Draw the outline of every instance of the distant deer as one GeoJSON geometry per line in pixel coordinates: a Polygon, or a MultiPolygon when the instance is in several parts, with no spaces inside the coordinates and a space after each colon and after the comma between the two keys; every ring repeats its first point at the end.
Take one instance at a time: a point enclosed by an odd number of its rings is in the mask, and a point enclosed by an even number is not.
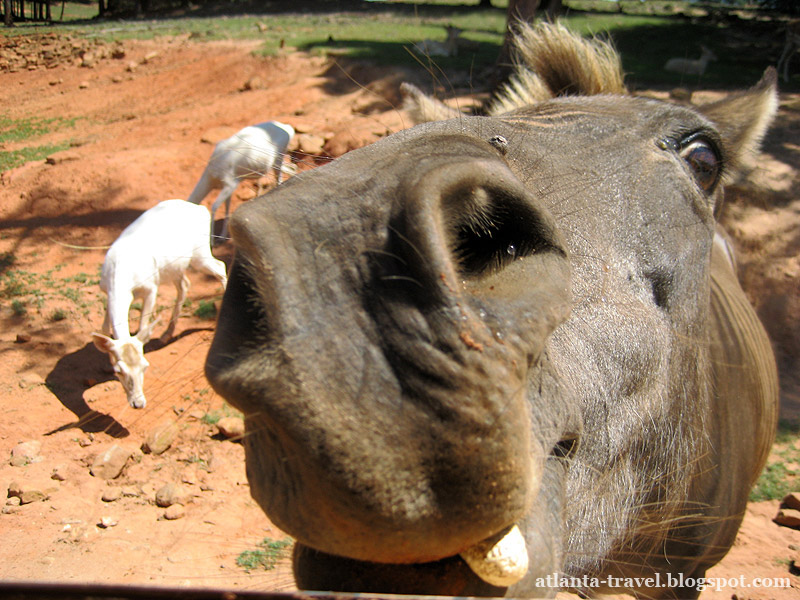
{"type": "Polygon", "coordinates": [[[713,61],[718,60],[716,56],[709,48],[701,45],[701,56],[697,59],[677,58],[671,58],[665,63],[664,70],[680,73],[686,75],[692,74],[703,75],[707,67],[709,61],[713,61]]]}
{"type": "Polygon", "coordinates": [[[794,20],[787,23],[786,30],[785,44],[781,55],[776,66],[777,71],[782,74],[783,81],[789,82],[789,64],[792,57],[800,48],[800,20],[794,20]]]}
{"type": "Polygon", "coordinates": [[[452,26],[445,26],[447,36],[444,42],[427,39],[421,41],[414,44],[413,49],[419,54],[430,57],[436,56],[441,57],[450,57],[457,56],[459,44],[459,37],[463,30],[452,26]]]}

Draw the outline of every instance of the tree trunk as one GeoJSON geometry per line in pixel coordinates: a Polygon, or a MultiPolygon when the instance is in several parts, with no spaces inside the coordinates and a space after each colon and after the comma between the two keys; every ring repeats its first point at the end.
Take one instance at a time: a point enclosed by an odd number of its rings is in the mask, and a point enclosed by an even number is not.
{"type": "Polygon", "coordinates": [[[492,73],[490,84],[493,93],[507,81],[512,71],[511,64],[511,51],[513,35],[516,31],[517,23],[522,22],[532,23],[541,0],[509,0],[507,12],[505,37],[492,73]]]}
{"type": "Polygon", "coordinates": [[[4,25],[7,27],[11,27],[14,25],[13,16],[13,0],[4,0],[3,4],[4,16],[4,25]]]}

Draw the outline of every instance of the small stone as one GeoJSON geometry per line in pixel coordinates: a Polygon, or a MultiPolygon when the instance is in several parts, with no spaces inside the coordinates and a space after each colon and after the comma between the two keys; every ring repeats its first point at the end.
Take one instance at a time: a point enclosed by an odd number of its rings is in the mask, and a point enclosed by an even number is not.
{"type": "Polygon", "coordinates": [[[168,483],[163,486],[156,492],[155,501],[157,506],[165,508],[183,502],[186,496],[185,490],[177,484],[173,483],[168,483]]]}
{"type": "Polygon", "coordinates": [[[35,386],[40,385],[44,385],[45,381],[43,377],[36,373],[32,372],[26,372],[21,375],[19,380],[19,384],[20,388],[25,389],[29,389],[35,386]]]}
{"type": "Polygon", "coordinates": [[[143,59],[143,64],[147,64],[148,63],[158,56],[159,53],[156,51],[152,51],[145,55],[143,59]]]}
{"type": "Polygon", "coordinates": [[[266,82],[259,76],[257,75],[252,77],[245,82],[240,89],[240,91],[247,91],[265,89],[267,86],[266,82]]]}
{"type": "Polygon", "coordinates": [[[105,516],[100,519],[98,526],[102,528],[109,528],[118,525],[118,519],[113,517],[105,516]]]}
{"type": "Polygon", "coordinates": [[[178,503],[169,506],[165,511],[163,515],[165,519],[170,520],[176,520],[182,518],[185,514],[185,508],[182,504],[178,503]]]}
{"type": "Polygon", "coordinates": [[[138,67],[138,63],[134,61],[130,61],[126,66],[126,71],[131,72],[135,72],[138,67]]]}
{"type": "Polygon", "coordinates": [[[800,510],[800,492],[791,492],[784,497],[782,502],[782,506],[786,507],[791,509],[800,510]]]}
{"type": "Polygon", "coordinates": [[[298,134],[297,138],[299,149],[303,153],[315,156],[323,154],[324,150],[325,140],[323,137],[312,134],[304,133],[306,134],[298,134]]]}
{"type": "Polygon", "coordinates": [[[780,525],[793,528],[800,528],[800,510],[788,508],[780,509],[774,520],[774,522],[780,525]]]}
{"type": "Polygon", "coordinates": [[[35,462],[40,462],[43,458],[40,456],[41,444],[38,440],[32,440],[17,444],[11,451],[11,466],[23,466],[35,462]]]}
{"type": "Polygon", "coordinates": [[[109,487],[102,493],[101,500],[104,502],[113,502],[118,500],[122,495],[122,489],[118,487],[109,487]]]}
{"type": "Polygon", "coordinates": [[[45,500],[49,498],[51,494],[59,490],[58,484],[49,480],[45,481],[27,480],[20,482],[13,482],[9,485],[7,495],[10,497],[18,497],[22,505],[45,500]]]}
{"type": "Polygon", "coordinates": [[[236,417],[222,417],[217,423],[217,428],[220,434],[229,439],[237,440],[244,437],[245,431],[243,419],[236,417]]]}
{"type": "Polygon", "coordinates": [[[25,343],[30,342],[32,338],[30,334],[28,333],[17,333],[15,342],[18,343],[25,343]]]}
{"type": "Polygon", "coordinates": [[[57,465],[52,469],[50,478],[57,481],[64,481],[68,478],[66,477],[67,467],[64,465],[57,465]]]}
{"type": "Polygon", "coordinates": [[[121,495],[124,497],[139,497],[142,495],[142,491],[135,487],[128,486],[121,488],[121,495]]]}
{"type": "Polygon", "coordinates": [[[157,426],[148,433],[142,447],[143,452],[158,455],[166,451],[172,444],[177,436],[178,430],[177,424],[172,421],[168,421],[157,426]]]}
{"type": "Polygon", "coordinates": [[[7,497],[5,504],[7,506],[18,506],[22,503],[20,497],[16,496],[12,496],[8,498],[7,497]]]}
{"type": "Polygon", "coordinates": [[[188,467],[181,473],[181,482],[190,485],[194,485],[198,482],[198,477],[196,468],[192,467],[188,467]]]}
{"type": "Polygon", "coordinates": [[[81,81],[79,85],[79,89],[88,89],[89,87],[90,86],[88,81],[81,81]]]}
{"type": "Polygon", "coordinates": [[[90,469],[91,475],[108,480],[113,479],[119,476],[128,460],[133,453],[131,449],[115,444],[96,457],[90,469]]]}

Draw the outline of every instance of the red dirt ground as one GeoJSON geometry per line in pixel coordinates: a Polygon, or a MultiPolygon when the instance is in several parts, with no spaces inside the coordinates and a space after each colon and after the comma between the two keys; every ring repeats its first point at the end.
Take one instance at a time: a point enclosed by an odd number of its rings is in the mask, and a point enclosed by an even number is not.
{"type": "MultiPolygon", "coordinates": [[[[46,500],[6,508],[0,516],[0,580],[92,582],[269,590],[294,589],[287,559],[275,569],[247,572],[236,564],[237,557],[266,537],[283,539],[249,497],[241,444],[223,439],[203,415],[224,413],[222,400],[210,389],[201,369],[215,324],[185,310],[172,341],[150,344],[146,410],[128,408],[122,389],[89,339],[102,323],[102,295],[96,283],[105,248],[141,212],[163,199],[187,197],[212,151],[210,144],[248,124],[276,118],[325,141],[325,151],[333,157],[405,126],[404,114],[394,109],[396,85],[410,73],[357,65],[340,67],[324,59],[295,52],[268,59],[253,57],[254,43],[199,43],[183,38],[124,43],[124,57],[100,59],[91,69],[62,61],[51,67],[0,73],[0,98],[6,118],[30,116],[77,118],[75,128],[61,128],[47,135],[41,143],[73,142],[70,149],[2,174],[0,181],[0,251],[16,258],[11,268],[27,275],[26,315],[16,314],[8,297],[0,299],[0,459],[0,491],[14,482],[44,482],[55,488],[46,500]],[[92,459],[115,443],[137,450],[119,478],[107,481],[89,474],[92,459]],[[181,483],[186,493],[184,517],[169,521],[154,501],[155,491],[168,482],[181,483]],[[138,452],[146,433],[167,420],[179,425],[178,440],[161,456],[138,452]],[[25,466],[11,466],[9,459],[16,444],[34,439],[42,443],[39,458],[25,466]],[[123,496],[109,503],[100,499],[109,488],[120,488],[123,496]],[[97,526],[105,516],[117,524],[110,527],[97,526]],[[55,469],[63,480],[50,479],[55,469]]],[[[775,342],[782,369],[784,416],[800,416],[798,369],[798,258],[800,211],[797,174],[800,134],[800,98],[784,95],[777,125],[768,138],[759,164],[768,168],[732,191],[725,217],[740,250],[742,277],[775,342]]],[[[793,590],[732,587],[702,593],[702,598],[797,599],[800,581],[792,561],[800,561],[800,532],[773,524],[777,502],[752,504],[734,549],[709,575],[728,578],[788,578],[793,590]]],[[[220,301],[222,291],[212,279],[195,274],[189,296],[195,308],[201,300],[220,301]]],[[[233,205],[254,196],[254,186],[242,184],[233,205]]],[[[294,156],[301,169],[314,167],[315,160],[297,151],[294,156]]],[[[225,243],[214,252],[228,262],[233,250],[225,243]]],[[[164,288],[159,303],[168,307],[175,292],[164,288]]],[[[307,137],[304,148],[313,150],[313,139],[307,137]]]]}

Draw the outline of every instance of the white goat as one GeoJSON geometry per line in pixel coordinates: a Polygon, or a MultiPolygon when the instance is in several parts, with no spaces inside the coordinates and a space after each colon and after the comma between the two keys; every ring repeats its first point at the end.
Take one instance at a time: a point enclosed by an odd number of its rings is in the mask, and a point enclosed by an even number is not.
{"type": "Polygon", "coordinates": [[[143,376],[149,364],[144,355],[143,347],[148,342],[157,321],[152,319],[159,284],[172,283],[177,287],[177,297],[166,335],[171,336],[190,285],[185,273],[190,266],[213,275],[225,286],[227,277],[225,264],[212,256],[209,241],[210,214],[206,208],[178,199],[162,201],[145,212],[126,228],[107,252],[101,274],[100,287],[108,296],[107,309],[101,333],[92,333],[94,346],[108,354],[115,373],[124,386],[130,406],[142,409],[147,402],[143,392],[143,376]],[[138,334],[131,336],[129,330],[129,309],[134,299],[143,299],[138,334]]]}
{"type": "Polygon", "coordinates": [[[676,58],[671,58],[665,63],[664,70],[680,73],[685,75],[692,74],[703,75],[707,67],[709,61],[717,60],[716,55],[707,47],[701,45],[701,55],[698,59],[676,58]]]}
{"type": "Polygon", "coordinates": [[[283,158],[289,143],[295,132],[292,126],[275,121],[269,121],[244,128],[232,136],[221,141],[216,145],[208,164],[188,199],[189,203],[200,204],[213,189],[222,189],[211,207],[211,226],[212,246],[214,242],[213,230],[215,213],[221,203],[225,201],[225,215],[221,238],[226,239],[231,196],[242,179],[257,179],[265,175],[271,168],[277,172],[277,184],[281,183],[284,170],[283,158]]]}

